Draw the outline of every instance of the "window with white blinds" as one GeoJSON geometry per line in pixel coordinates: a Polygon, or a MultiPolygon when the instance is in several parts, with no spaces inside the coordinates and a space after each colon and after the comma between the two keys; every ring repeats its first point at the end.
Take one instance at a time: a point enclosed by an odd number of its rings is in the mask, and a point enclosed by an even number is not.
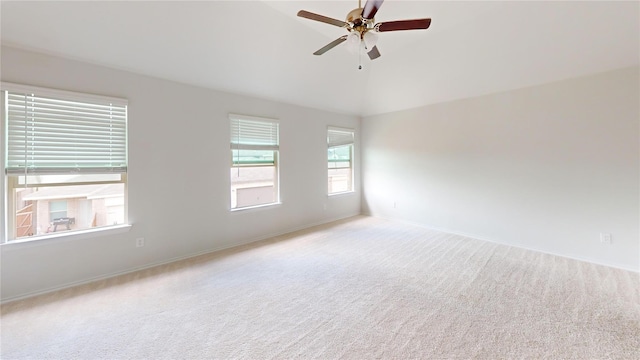
{"type": "Polygon", "coordinates": [[[278,120],[243,115],[229,114],[230,124],[231,170],[230,176],[231,192],[231,210],[276,204],[279,203],[279,177],[278,173],[279,125],[278,120]]]}
{"type": "Polygon", "coordinates": [[[3,84],[5,92],[7,146],[5,170],[7,174],[53,174],[76,173],[125,173],[127,169],[127,100],[105,98],[52,90],[7,85],[3,84]]]}
{"type": "Polygon", "coordinates": [[[127,224],[127,100],[2,82],[2,152],[5,189],[5,201],[6,215],[2,218],[7,241],[26,240],[61,232],[70,232],[127,224]],[[116,203],[117,207],[109,206],[116,203]]]}
{"type": "Polygon", "coordinates": [[[328,161],[328,195],[353,192],[354,177],[353,156],[354,137],[355,133],[353,129],[349,129],[333,127],[329,127],[327,131],[327,143],[328,147],[327,151],[328,161]]]}

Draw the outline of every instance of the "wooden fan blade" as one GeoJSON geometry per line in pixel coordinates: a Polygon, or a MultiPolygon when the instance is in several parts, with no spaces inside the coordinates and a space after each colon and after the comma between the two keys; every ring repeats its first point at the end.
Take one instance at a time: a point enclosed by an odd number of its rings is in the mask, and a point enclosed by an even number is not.
{"type": "Polygon", "coordinates": [[[328,51],[329,50],[343,42],[347,40],[347,35],[345,35],[333,41],[320,49],[313,53],[315,55],[321,55],[328,51]]]}
{"type": "Polygon", "coordinates": [[[350,25],[349,24],[343,21],[331,18],[303,10],[302,10],[297,13],[297,16],[317,21],[333,25],[340,27],[347,27],[350,25]]]}
{"type": "Polygon", "coordinates": [[[375,15],[381,6],[384,0],[368,0],[365,4],[365,5],[362,12],[361,17],[365,19],[373,19],[375,15]]]}
{"type": "Polygon", "coordinates": [[[428,29],[431,22],[431,18],[427,18],[423,19],[405,20],[385,22],[379,23],[375,25],[375,30],[379,32],[396,31],[403,30],[407,30],[428,29]]]}
{"type": "Polygon", "coordinates": [[[369,58],[372,60],[376,59],[381,56],[381,55],[377,47],[378,46],[374,46],[368,53],[369,58]]]}

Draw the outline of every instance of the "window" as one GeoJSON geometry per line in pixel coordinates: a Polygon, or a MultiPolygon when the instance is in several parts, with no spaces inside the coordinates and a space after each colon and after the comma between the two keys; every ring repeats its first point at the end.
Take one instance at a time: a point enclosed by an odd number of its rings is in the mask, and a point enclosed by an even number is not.
{"type": "Polygon", "coordinates": [[[2,82],[2,113],[4,141],[3,149],[5,185],[6,217],[4,221],[7,241],[20,240],[49,233],[74,231],[126,223],[127,125],[127,100],[12,84],[2,82]]]}
{"type": "Polygon", "coordinates": [[[354,130],[331,127],[329,127],[327,135],[328,151],[328,195],[353,191],[353,152],[354,130]]]}
{"type": "Polygon", "coordinates": [[[230,114],[231,128],[231,170],[230,174],[231,192],[231,209],[238,209],[258,206],[279,203],[278,164],[279,134],[279,125],[276,120],[239,115],[230,114]]]}
{"type": "Polygon", "coordinates": [[[67,203],[66,199],[61,201],[50,201],[49,204],[49,215],[50,213],[49,220],[52,221],[61,219],[67,217],[67,203]]]}

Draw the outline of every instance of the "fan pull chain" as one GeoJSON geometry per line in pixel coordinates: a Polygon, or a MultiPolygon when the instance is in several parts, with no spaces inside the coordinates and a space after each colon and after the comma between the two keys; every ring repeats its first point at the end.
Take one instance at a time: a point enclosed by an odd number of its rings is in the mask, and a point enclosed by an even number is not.
{"type": "Polygon", "coordinates": [[[362,39],[359,47],[358,56],[358,70],[362,70],[362,50],[363,46],[362,43],[362,39]]]}

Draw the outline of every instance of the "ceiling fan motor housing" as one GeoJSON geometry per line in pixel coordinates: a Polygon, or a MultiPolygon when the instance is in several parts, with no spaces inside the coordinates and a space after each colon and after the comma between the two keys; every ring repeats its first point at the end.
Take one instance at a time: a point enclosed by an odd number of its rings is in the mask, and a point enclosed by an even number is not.
{"type": "Polygon", "coordinates": [[[361,17],[364,8],[356,8],[348,13],[346,18],[346,22],[352,24],[352,29],[362,34],[370,29],[369,25],[375,22],[374,18],[370,19],[365,19],[361,17]]]}

